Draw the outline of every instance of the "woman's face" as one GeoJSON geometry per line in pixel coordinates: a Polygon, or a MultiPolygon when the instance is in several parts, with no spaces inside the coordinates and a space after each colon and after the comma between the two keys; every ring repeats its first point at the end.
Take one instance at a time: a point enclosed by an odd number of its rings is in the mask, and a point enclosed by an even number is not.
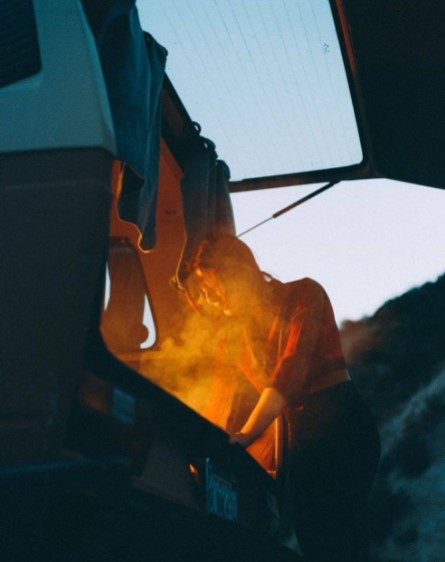
{"type": "Polygon", "coordinates": [[[241,273],[237,274],[232,272],[232,275],[221,275],[216,269],[198,269],[196,273],[199,279],[200,291],[203,298],[208,304],[227,316],[233,316],[240,319],[245,316],[247,316],[251,313],[251,309],[253,294],[252,280],[241,273]]]}
{"type": "Polygon", "coordinates": [[[225,288],[214,269],[203,269],[199,268],[195,271],[199,281],[199,290],[202,298],[209,306],[216,308],[219,312],[224,313],[226,312],[226,293],[225,288]]]}
{"type": "Polygon", "coordinates": [[[232,277],[224,280],[222,276],[215,270],[206,270],[199,268],[195,271],[199,279],[200,291],[203,298],[208,304],[227,316],[237,316],[243,313],[248,296],[245,294],[243,299],[242,284],[240,280],[232,277]]]}

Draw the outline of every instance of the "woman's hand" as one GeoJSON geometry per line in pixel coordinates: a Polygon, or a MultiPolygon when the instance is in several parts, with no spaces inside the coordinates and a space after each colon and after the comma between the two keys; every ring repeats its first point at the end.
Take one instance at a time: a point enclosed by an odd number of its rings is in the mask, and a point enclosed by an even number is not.
{"type": "Polygon", "coordinates": [[[237,432],[237,433],[230,434],[230,438],[229,442],[232,444],[236,443],[240,445],[245,448],[249,447],[253,442],[254,440],[249,434],[241,432],[237,432]]]}
{"type": "Polygon", "coordinates": [[[241,431],[230,435],[230,443],[237,443],[246,448],[250,446],[256,439],[260,437],[265,430],[284,409],[287,403],[285,398],[280,392],[273,388],[266,388],[262,393],[258,402],[241,431]]]}

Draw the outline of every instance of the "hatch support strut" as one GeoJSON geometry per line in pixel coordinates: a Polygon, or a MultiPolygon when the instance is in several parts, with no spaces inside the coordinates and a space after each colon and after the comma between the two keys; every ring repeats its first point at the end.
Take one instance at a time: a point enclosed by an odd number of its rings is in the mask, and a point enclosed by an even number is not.
{"type": "Polygon", "coordinates": [[[320,188],[312,192],[300,199],[286,207],[274,213],[270,217],[251,227],[241,233],[236,236],[240,237],[264,224],[270,220],[275,219],[296,207],[304,203],[323,192],[337,184],[339,182],[329,182],[320,188]]]}

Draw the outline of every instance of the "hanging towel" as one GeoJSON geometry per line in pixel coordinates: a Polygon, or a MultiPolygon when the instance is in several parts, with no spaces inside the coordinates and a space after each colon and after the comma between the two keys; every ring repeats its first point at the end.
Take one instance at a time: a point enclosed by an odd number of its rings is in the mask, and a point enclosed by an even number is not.
{"type": "Polygon", "coordinates": [[[127,165],[124,172],[122,192],[119,202],[119,212],[122,219],[134,222],[138,227],[141,233],[140,245],[143,250],[152,250],[156,244],[156,216],[159,173],[161,130],[161,91],[167,54],[166,50],[154,40],[151,36],[147,43],[147,58],[149,65],[150,86],[149,95],[148,128],[145,146],[144,181],[137,192],[134,188],[139,178],[127,165]]]}
{"type": "Polygon", "coordinates": [[[125,163],[122,191],[118,206],[120,218],[135,223],[141,233],[140,245],[145,250],[154,249],[156,242],[156,212],[159,171],[161,128],[161,106],[160,99],[167,55],[166,49],[157,43],[155,39],[142,31],[135,0],[115,0],[101,5],[93,0],[84,0],[84,7],[94,35],[101,62],[113,119],[119,159],[125,163]]]}
{"type": "Polygon", "coordinates": [[[213,235],[216,237],[222,234],[227,234],[236,235],[234,216],[228,184],[230,179],[230,170],[227,164],[222,160],[217,160],[216,165],[216,182],[215,191],[216,195],[215,206],[215,214],[213,231],[213,235]]]}
{"type": "Polygon", "coordinates": [[[186,265],[197,245],[203,240],[214,238],[223,233],[229,233],[235,235],[235,223],[228,185],[230,177],[230,170],[225,162],[217,159],[217,155],[214,143],[195,132],[190,141],[191,148],[187,160],[183,179],[181,183],[181,191],[184,217],[185,239],[175,278],[171,279],[171,284],[179,290],[183,290],[183,283],[187,274],[186,265]]]}

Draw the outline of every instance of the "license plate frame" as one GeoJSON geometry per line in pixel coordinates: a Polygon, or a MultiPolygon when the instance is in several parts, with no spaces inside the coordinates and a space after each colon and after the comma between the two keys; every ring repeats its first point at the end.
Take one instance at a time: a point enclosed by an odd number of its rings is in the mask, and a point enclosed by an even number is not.
{"type": "Polygon", "coordinates": [[[205,497],[206,511],[219,517],[234,522],[238,522],[238,488],[236,479],[228,471],[221,468],[208,458],[205,463],[205,497]]]}

